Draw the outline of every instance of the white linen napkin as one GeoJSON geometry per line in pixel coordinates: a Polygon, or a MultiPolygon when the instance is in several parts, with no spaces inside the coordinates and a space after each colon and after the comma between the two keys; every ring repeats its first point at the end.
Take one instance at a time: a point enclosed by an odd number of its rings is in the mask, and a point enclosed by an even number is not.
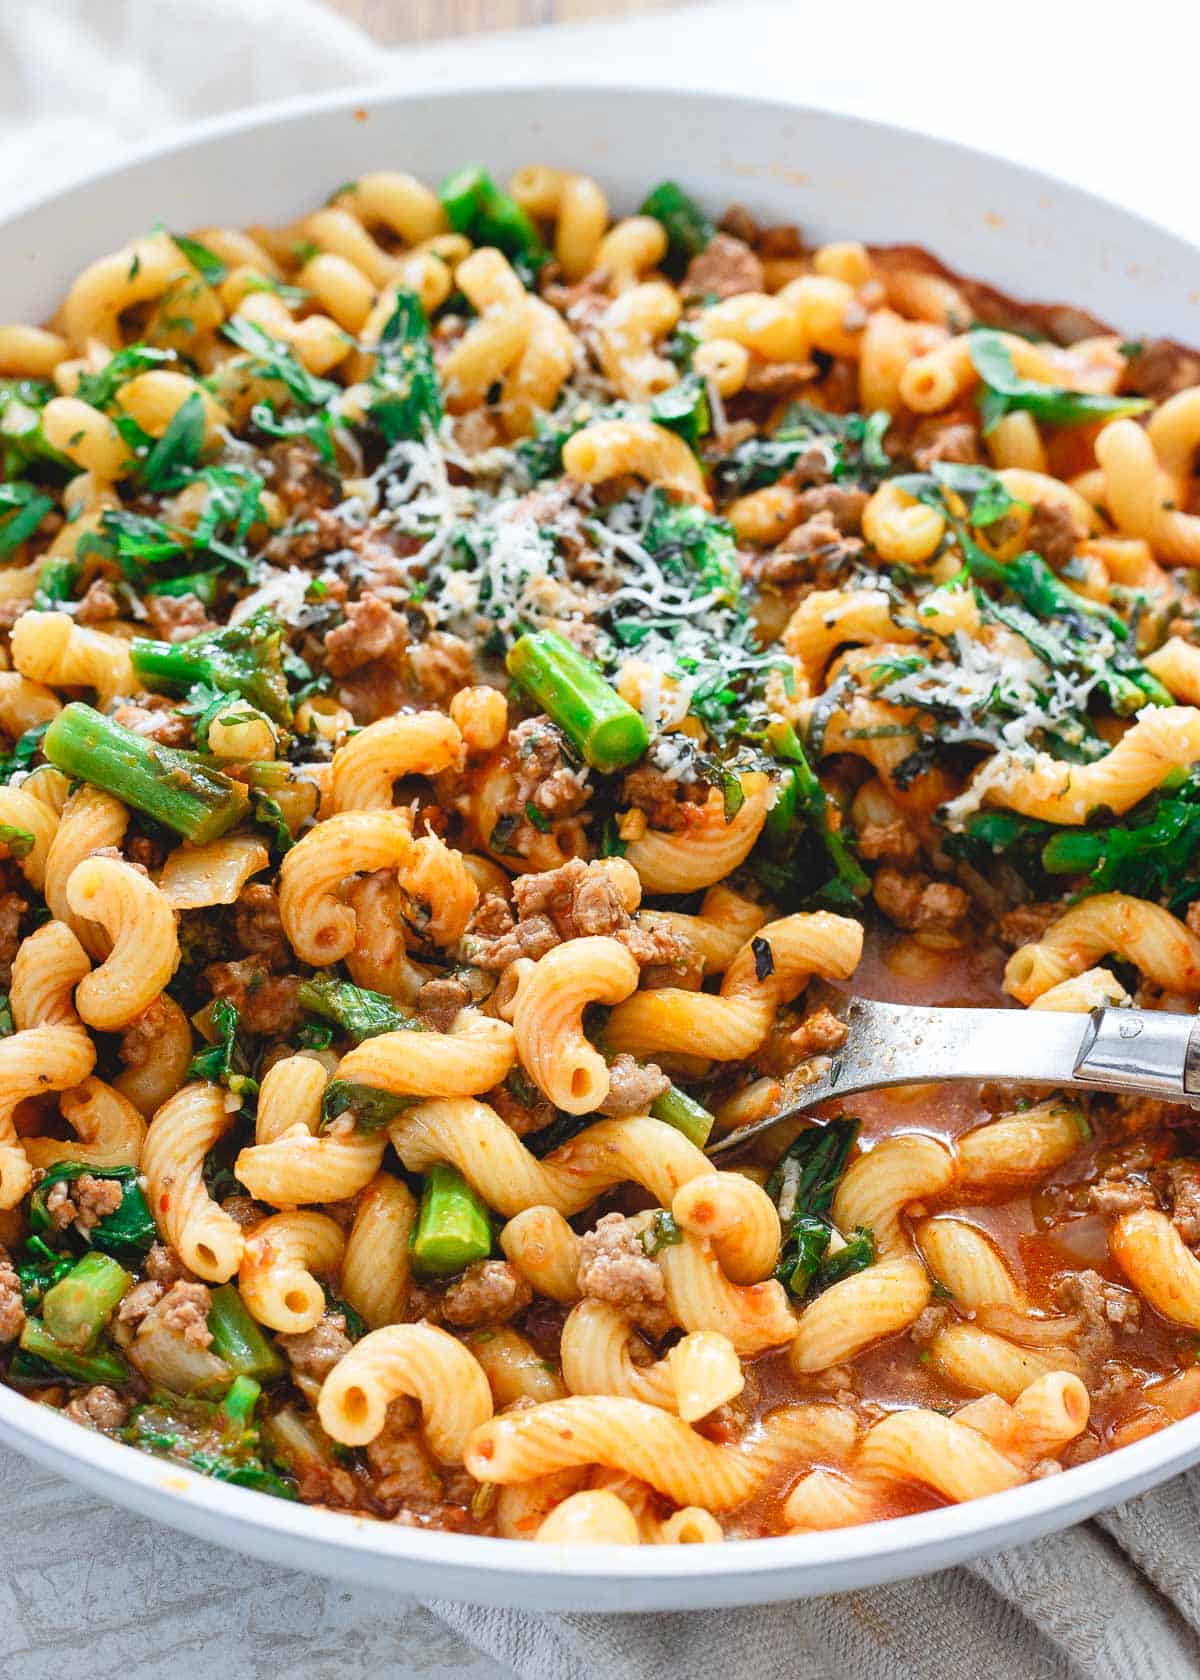
{"type": "MultiPolygon", "coordinates": [[[[235,1680],[286,1672],[296,1680],[321,1680],[348,1672],[536,1680],[682,1680],[703,1672],[768,1680],[1077,1680],[1184,1680],[1200,1673],[1200,1471],[1070,1531],[924,1580],[769,1608],[639,1617],[556,1616],[414,1601],[326,1582],[239,1558],[115,1509],[0,1449],[6,1512],[0,1535],[0,1674],[47,1680],[82,1654],[97,1679],[152,1680],[204,1670],[235,1680]]],[[[1163,49],[1182,19],[1172,0],[1141,0],[1134,46],[1146,75],[1115,91],[1112,43],[1094,6],[1009,0],[1000,15],[933,0],[916,9],[863,0],[852,10],[755,0],[524,35],[488,36],[388,55],[312,0],[0,0],[0,201],[71,174],[171,126],[270,98],[362,81],[423,88],[455,80],[588,79],[745,89],[826,104],[935,131],[1047,167],[1200,236],[1200,200],[1181,189],[1181,160],[1192,156],[1194,54],[1163,49]]]]}

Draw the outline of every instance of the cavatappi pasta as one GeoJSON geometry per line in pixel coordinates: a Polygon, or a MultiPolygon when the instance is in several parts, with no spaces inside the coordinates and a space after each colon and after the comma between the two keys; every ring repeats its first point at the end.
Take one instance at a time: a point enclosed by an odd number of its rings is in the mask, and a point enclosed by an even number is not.
{"type": "Polygon", "coordinates": [[[533,162],[503,189],[470,168],[433,190],[401,171],[370,173],[291,226],[148,233],[88,267],[44,326],[0,325],[0,1359],[9,1384],[87,1426],[208,1475],[377,1519],[554,1543],[678,1544],[829,1529],[1019,1487],[1162,1427],[1200,1406],[1200,1162],[1186,1116],[1158,1104],[997,1087],[907,1088],[837,1104],[712,1166],[707,1139],[791,1105],[842,1040],[837,995],[1085,1011],[1100,1003],[1194,1010],[1200,1000],[1200,709],[1200,359],[1167,343],[1129,343],[1073,312],[1020,307],[909,249],[819,244],[733,208],[718,226],[672,182],[622,217],[590,176],[533,162]]]}

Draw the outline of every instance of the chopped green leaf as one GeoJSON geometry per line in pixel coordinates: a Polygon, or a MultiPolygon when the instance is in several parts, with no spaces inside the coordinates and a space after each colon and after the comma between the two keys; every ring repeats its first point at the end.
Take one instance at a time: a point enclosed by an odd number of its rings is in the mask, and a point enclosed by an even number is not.
{"type": "Polygon", "coordinates": [[[310,443],[327,465],[332,466],[335,460],[335,450],[332,433],[332,418],[326,411],[278,416],[270,402],[260,402],[251,407],[250,419],[259,430],[278,440],[293,442],[300,440],[310,443]]]}
{"type": "Polygon", "coordinates": [[[10,824],[0,824],[0,846],[5,847],[8,856],[17,859],[25,858],[35,845],[35,836],[29,831],[10,824]]]}
{"type": "Polygon", "coordinates": [[[285,855],[296,843],[282,808],[277,800],[263,788],[251,787],[250,794],[252,819],[260,827],[269,831],[271,847],[279,857],[285,855]]]}
{"type": "Polygon", "coordinates": [[[46,1199],[51,1189],[58,1183],[70,1184],[85,1174],[98,1179],[116,1181],[121,1187],[120,1205],[89,1229],[78,1233],[86,1244],[108,1254],[121,1255],[131,1250],[147,1251],[157,1239],[155,1226],[140,1185],[137,1169],[132,1167],[103,1168],[77,1162],[61,1161],[50,1167],[32,1194],[29,1209],[30,1230],[39,1237],[53,1236],[57,1230],[46,1208],[46,1199]]]}
{"type": "Polygon", "coordinates": [[[711,422],[706,382],[699,375],[687,374],[673,386],[655,396],[650,403],[650,419],[681,436],[694,450],[711,429],[711,422]]]}
{"type": "Polygon", "coordinates": [[[780,1159],[767,1182],[767,1193],[776,1204],[785,1236],[776,1276],[795,1297],[804,1298],[817,1275],[828,1248],[831,1231],[827,1214],[857,1137],[860,1121],[847,1117],[841,1117],[823,1125],[814,1125],[801,1133],[780,1159]]]}
{"type": "Polygon", "coordinates": [[[857,1227],[847,1234],[844,1246],[834,1252],[827,1252],[820,1262],[809,1293],[818,1294],[844,1278],[873,1265],[876,1259],[876,1247],[873,1233],[869,1228],[857,1227]]]}
{"type": "Polygon", "coordinates": [[[115,353],[98,372],[81,374],[75,393],[79,399],[100,410],[107,410],[115,398],[117,391],[139,374],[179,360],[173,350],[157,348],[146,344],[136,343],[115,353]]]}
{"type": "Polygon", "coordinates": [[[211,1039],[210,1047],[194,1056],[185,1076],[188,1080],[204,1080],[223,1085],[235,1095],[244,1099],[257,1094],[258,1085],[248,1072],[249,1064],[238,1039],[241,1012],[229,999],[219,998],[214,1000],[202,1016],[206,1033],[211,1039]]]}
{"type": "Polygon", "coordinates": [[[334,382],[309,373],[285,344],[272,338],[262,327],[240,316],[235,316],[225,322],[221,332],[238,347],[252,357],[254,370],[263,377],[278,381],[301,407],[321,408],[338,394],[340,387],[334,382]]]}
{"type": "Polygon", "coordinates": [[[418,294],[402,289],[397,293],[395,306],[381,334],[369,383],[373,394],[369,411],[388,443],[420,438],[427,426],[436,429],[443,416],[442,398],[434,365],[428,323],[418,294]]]}
{"type": "Polygon", "coordinates": [[[22,733],[7,756],[0,759],[0,782],[8,782],[14,774],[25,771],[29,769],[41,748],[43,739],[49,727],[49,723],[34,726],[22,733]]]}
{"type": "Polygon", "coordinates": [[[640,213],[658,220],[666,231],[668,240],[667,266],[676,273],[682,272],[690,260],[710,244],[716,232],[715,226],[694,199],[675,181],[665,180],[652,190],[642,204],[640,213]]]}
{"type": "Polygon", "coordinates": [[[156,494],[164,494],[181,488],[197,463],[204,447],[206,428],[206,417],[203,399],[199,391],[194,391],[183,402],[141,465],[139,475],[141,483],[147,491],[156,494]]]}
{"type": "Polygon", "coordinates": [[[658,1254],[662,1248],[679,1245],[683,1240],[683,1231],[677,1223],[669,1210],[660,1208],[655,1210],[651,1220],[641,1234],[641,1244],[646,1255],[652,1257],[658,1254]]]}
{"type": "Polygon", "coordinates": [[[201,242],[189,236],[176,234],[171,236],[175,244],[190,264],[199,271],[207,285],[215,288],[225,279],[228,271],[226,264],[201,242]]]}
{"type": "Polygon", "coordinates": [[[971,359],[985,388],[982,404],[985,434],[993,430],[1006,413],[1016,410],[1026,411],[1045,423],[1068,426],[1143,412],[1151,405],[1147,399],[1082,392],[1021,377],[1016,373],[1010,352],[1001,334],[993,329],[976,327],[967,335],[971,359]]]}
{"type": "Polygon", "coordinates": [[[362,988],[329,974],[318,973],[301,982],[298,997],[303,1007],[334,1022],[358,1042],[389,1032],[423,1030],[420,1022],[398,1010],[392,1000],[383,994],[362,988]]]}
{"type": "Polygon", "coordinates": [[[7,556],[35,533],[42,520],[54,507],[53,499],[43,493],[33,484],[19,481],[0,485],[0,557],[7,556]]]}
{"type": "Polygon", "coordinates": [[[355,1082],[335,1079],[327,1086],[322,1103],[322,1129],[326,1129],[330,1123],[344,1113],[351,1112],[354,1118],[356,1130],[361,1133],[370,1133],[383,1129],[398,1115],[419,1099],[409,1096],[400,1096],[355,1082]]]}
{"type": "Polygon", "coordinates": [[[19,479],[35,462],[74,472],[74,465],[47,443],[43,426],[44,404],[58,393],[49,382],[24,379],[0,379],[0,480],[13,481],[19,479]]]}

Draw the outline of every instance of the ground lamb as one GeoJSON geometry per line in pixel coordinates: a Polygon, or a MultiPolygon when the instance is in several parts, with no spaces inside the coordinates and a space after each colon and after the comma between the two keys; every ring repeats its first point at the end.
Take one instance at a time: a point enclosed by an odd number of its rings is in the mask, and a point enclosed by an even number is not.
{"type": "Polygon", "coordinates": [[[1015,950],[1026,944],[1039,941],[1049,926],[1062,914],[1063,906],[1059,904],[1040,902],[1020,905],[1002,914],[996,923],[996,931],[999,941],[1006,949],[1015,950]]]}
{"type": "Polygon", "coordinates": [[[375,1486],[376,1495],[385,1502],[420,1508],[436,1507],[443,1502],[445,1490],[442,1478],[422,1438],[420,1427],[420,1414],[415,1402],[402,1396],[389,1405],[381,1433],[366,1446],[366,1454],[371,1468],[381,1479],[375,1486]]]}
{"type": "Polygon", "coordinates": [[[295,1334],[281,1333],[276,1339],[295,1373],[319,1382],[323,1380],[340,1360],[350,1351],[352,1344],[346,1333],[346,1322],[344,1314],[326,1312],[318,1324],[307,1332],[295,1334]]]}
{"type": "Polygon", "coordinates": [[[1140,1325],[1141,1303],[1136,1294],[1090,1270],[1063,1274],[1053,1281],[1051,1291],[1055,1304],[1065,1313],[1077,1315],[1081,1321],[1081,1333],[1075,1345],[1084,1362],[1097,1367],[1112,1354],[1115,1331],[1135,1331],[1140,1325]]]}
{"type": "Polygon", "coordinates": [[[907,864],[915,861],[920,851],[919,837],[910,824],[902,818],[886,823],[865,822],[857,833],[857,849],[860,857],[867,861],[879,861],[894,865],[907,864]]]}
{"type": "Polygon", "coordinates": [[[217,629],[217,625],[208,617],[203,601],[192,592],[178,596],[151,594],[144,598],[153,634],[160,639],[174,643],[217,629]]]}
{"type": "Polygon", "coordinates": [[[327,667],[333,676],[344,676],[378,659],[389,659],[404,652],[408,645],[409,633],[406,619],[378,596],[368,591],[345,607],[345,622],[327,634],[324,645],[327,667]]]}
{"type": "Polygon", "coordinates": [[[664,923],[637,923],[624,905],[614,879],[603,861],[587,863],[575,858],[558,869],[520,877],[514,885],[514,904],[520,918],[517,928],[533,922],[540,927],[548,919],[558,937],[564,940],[591,936],[610,937],[625,945],[639,965],[651,964],[686,969],[696,954],[688,940],[664,923]]]}
{"type": "Polygon", "coordinates": [[[1079,540],[1074,517],[1069,509],[1055,503],[1037,502],[1034,506],[1025,539],[1026,545],[1039,554],[1054,570],[1060,570],[1073,559],[1079,540]]]}
{"type": "Polygon", "coordinates": [[[863,546],[861,538],[841,532],[828,511],[821,511],[794,527],[782,543],[764,557],[760,569],[761,581],[778,587],[807,580],[813,574],[815,562],[819,561],[824,570],[835,575],[858,556],[863,546]]]}
{"type": "Polygon", "coordinates": [[[890,867],[883,867],[876,873],[873,884],[873,896],[880,909],[898,926],[905,929],[950,929],[963,920],[969,909],[969,897],[961,888],[917,874],[909,875],[890,867]]]}
{"type": "Polygon", "coordinates": [[[1164,1203],[1170,1210],[1170,1217],[1185,1244],[1193,1246],[1200,1242],[1200,1162],[1182,1161],[1169,1164],[1152,1175],[1152,1183],[1164,1203]]]}
{"type": "Polygon", "coordinates": [[[587,770],[574,767],[565,750],[565,739],[559,729],[544,715],[522,721],[508,736],[517,782],[513,803],[517,811],[524,812],[530,804],[550,822],[577,813],[588,800],[587,770]]]}
{"type": "Polygon", "coordinates": [[[121,1184],[115,1180],[98,1178],[89,1173],[83,1173],[72,1181],[61,1180],[52,1185],[45,1198],[46,1212],[56,1230],[64,1230],[74,1224],[80,1231],[89,1231],[120,1206],[123,1194],[121,1184]]]}
{"type": "Polygon", "coordinates": [[[299,977],[292,975],[272,975],[261,957],[248,957],[235,961],[210,965],[202,971],[201,977],[208,985],[214,998],[226,998],[239,1009],[241,1026],[250,1034],[284,1038],[297,1028],[303,1013],[298,999],[299,977]]]}
{"type": "Polygon", "coordinates": [[[609,1090],[599,1107],[599,1112],[607,1116],[620,1117],[648,1112],[651,1104],[670,1089],[670,1081],[654,1063],[640,1064],[626,1053],[619,1053],[609,1067],[609,1090]]]}
{"type": "Polygon", "coordinates": [[[727,232],[718,232],[703,250],[691,259],[681,287],[684,295],[693,297],[714,296],[719,299],[749,292],[763,292],[765,285],[763,265],[747,242],[727,232]]]}
{"type": "Polygon", "coordinates": [[[200,1283],[180,1281],[171,1285],[153,1310],[167,1328],[180,1334],[191,1345],[202,1349],[211,1346],[212,1337],[206,1324],[211,1305],[211,1296],[207,1287],[200,1283]]]}
{"type": "Polygon", "coordinates": [[[473,997],[471,989],[464,980],[451,976],[443,976],[425,982],[417,992],[416,1007],[424,1021],[436,1031],[447,1032],[461,1010],[471,1004],[473,997]]]}
{"type": "Polygon", "coordinates": [[[107,578],[97,576],[89,586],[78,606],[75,615],[76,623],[87,625],[101,623],[120,615],[120,605],[107,578]]]}
{"type": "Polygon", "coordinates": [[[254,882],[244,889],[234,908],[235,933],[241,949],[251,955],[262,956],[273,973],[283,973],[291,964],[291,952],[283,932],[277,895],[271,886],[254,882]]]}
{"type": "Polygon", "coordinates": [[[848,1034],[847,1025],[828,1008],[822,1007],[813,1011],[788,1037],[788,1042],[800,1057],[831,1054],[844,1044],[848,1034]]]}
{"type": "Polygon", "coordinates": [[[139,693],[135,698],[120,705],[113,714],[114,721],[133,732],[167,746],[185,745],[190,741],[192,730],[191,720],[176,710],[174,704],[166,698],[139,693]]]}
{"type": "Polygon", "coordinates": [[[621,794],[621,804],[643,811],[650,827],[671,832],[680,831],[695,821],[697,808],[706,802],[709,790],[704,783],[679,781],[651,765],[643,764],[628,772],[624,778],[621,794]]]}
{"type": "Polygon", "coordinates": [[[516,1269],[505,1261],[486,1260],[471,1265],[447,1287],[442,1299],[442,1316],[446,1323],[462,1328],[505,1322],[528,1307],[532,1299],[532,1288],[516,1269]]]}
{"type": "Polygon", "coordinates": [[[152,1320],[181,1335],[192,1346],[204,1349],[211,1345],[212,1338],[206,1324],[211,1305],[210,1291],[205,1285],[192,1281],[177,1281],[168,1285],[149,1277],[133,1287],[121,1301],[116,1317],[116,1340],[127,1347],[135,1332],[152,1320]]]}
{"type": "Polygon", "coordinates": [[[510,924],[508,928],[490,938],[478,940],[473,927],[464,938],[463,953],[473,965],[490,972],[499,972],[522,956],[536,960],[561,942],[557,930],[547,916],[533,916],[527,920],[510,924]]]}
{"type": "Polygon", "coordinates": [[[20,1281],[7,1250],[0,1245],[0,1343],[10,1343],[18,1338],[24,1326],[25,1320],[22,1291],[20,1281]]]}
{"type": "Polygon", "coordinates": [[[672,1327],[672,1317],[666,1305],[665,1281],[661,1269],[646,1252],[638,1224],[617,1212],[605,1215],[581,1239],[577,1284],[582,1295],[612,1302],[649,1335],[657,1339],[672,1327]]]}
{"type": "Polygon", "coordinates": [[[129,1417],[130,1404],[108,1385],[95,1385],[72,1399],[64,1409],[66,1415],[77,1422],[99,1430],[113,1430],[123,1427],[129,1417]]]}

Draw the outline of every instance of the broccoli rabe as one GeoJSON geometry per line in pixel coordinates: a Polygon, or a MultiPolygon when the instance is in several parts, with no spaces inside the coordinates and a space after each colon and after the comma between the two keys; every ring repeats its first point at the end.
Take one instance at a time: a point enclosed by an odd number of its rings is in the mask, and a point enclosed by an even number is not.
{"type": "Polygon", "coordinates": [[[869,1231],[858,1229],[843,1244],[835,1239],[828,1212],[857,1137],[860,1121],[844,1116],[824,1124],[815,1124],[801,1133],[777,1163],[765,1186],[778,1210],[785,1237],[775,1275],[795,1298],[802,1298],[825,1287],[841,1277],[874,1263],[874,1241],[869,1231]]]}
{"type": "Polygon", "coordinates": [[[54,1187],[61,1184],[68,1187],[84,1175],[118,1184],[121,1190],[120,1204],[89,1228],[71,1227],[85,1244],[106,1254],[120,1256],[133,1251],[147,1252],[156,1240],[156,1229],[142,1190],[137,1169],[133,1167],[102,1167],[68,1160],[58,1162],[47,1169],[31,1196],[29,1211],[30,1230],[39,1238],[47,1238],[56,1233],[57,1228],[47,1208],[47,1200],[54,1187]]]}
{"type": "Polygon", "coordinates": [[[329,974],[318,973],[301,982],[298,995],[299,1002],[306,1009],[333,1022],[358,1041],[399,1030],[422,1031],[421,1022],[398,1011],[392,1000],[383,994],[363,988],[329,974]]]}
{"type": "Polygon", "coordinates": [[[205,767],[194,756],[162,745],[128,729],[81,702],[71,702],[48,725],[40,743],[47,760],[66,774],[101,788],[198,845],[220,836],[242,819],[249,803],[245,786],[217,770],[205,767]]]}
{"type": "Polygon", "coordinates": [[[284,625],[266,608],[260,608],[238,622],[174,643],[134,638],[130,645],[134,673],[149,689],[185,694],[197,683],[242,696],[283,727],[291,723],[292,711],[283,664],[284,625]]]}
{"type": "Polygon", "coordinates": [[[411,291],[399,290],[393,310],[380,336],[369,384],[372,395],[368,411],[388,443],[420,438],[427,427],[437,428],[443,416],[441,392],[434,364],[427,319],[419,297],[411,291]]]}

